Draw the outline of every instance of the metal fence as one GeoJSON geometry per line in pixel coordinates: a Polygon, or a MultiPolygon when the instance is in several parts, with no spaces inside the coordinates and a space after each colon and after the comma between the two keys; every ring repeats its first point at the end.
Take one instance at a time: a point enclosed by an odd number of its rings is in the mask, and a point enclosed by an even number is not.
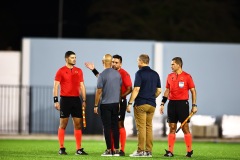
{"type": "MultiPolygon", "coordinates": [[[[19,97],[21,91],[19,86],[9,85],[0,85],[0,131],[4,133],[17,133],[21,127],[21,119],[20,117],[22,116],[20,110],[21,112],[21,107],[19,104],[21,103],[20,99],[20,95],[19,97]]],[[[23,91],[25,88],[26,87],[22,87],[23,91]]]]}
{"type": "MultiPolygon", "coordinates": [[[[0,134],[14,134],[25,133],[29,134],[33,133],[37,133],[56,134],[59,124],[59,111],[55,110],[53,103],[52,92],[53,89],[52,86],[29,86],[7,85],[0,85],[0,134]]],[[[102,125],[100,117],[93,114],[94,98],[94,94],[87,94],[87,107],[86,112],[87,128],[82,131],[86,134],[102,134],[102,125]]],[[[66,130],[66,134],[73,134],[73,126],[71,116],[66,130]]]]}
{"type": "MultiPolygon", "coordinates": [[[[52,86],[30,86],[8,85],[0,85],[0,134],[24,134],[22,133],[31,134],[57,134],[59,123],[59,112],[54,108],[52,92],[53,90],[52,86]]],[[[94,114],[93,109],[95,96],[93,92],[90,92],[93,94],[87,94],[87,103],[86,114],[87,128],[82,132],[85,134],[103,134],[102,123],[99,115],[94,114]]],[[[152,124],[156,126],[152,129],[157,136],[166,136],[165,132],[167,128],[165,122],[167,118],[155,117],[152,124]]],[[[135,124],[130,116],[129,120],[127,116],[126,120],[128,124],[127,127],[132,126],[129,130],[134,132],[130,134],[136,135],[135,124]]],[[[70,117],[66,131],[66,134],[73,134],[73,125],[72,121],[70,117]]],[[[217,130],[214,132],[219,132],[219,136],[222,137],[221,122],[223,116],[217,118],[216,125],[219,127],[219,131],[217,130]]],[[[195,136],[207,137],[203,133],[199,135],[199,128],[197,128],[195,136]]],[[[230,123],[232,128],[236,128],[233,124],[237,124],[236,120],[230,123]]],[[[239,129],[237,128],[235,136],[235,137],[239,137],[239,129]]],[[[90,88],[87,88],[87,91],[94,91],[90,88]]],[[[240,118],[235,115],[235,119],[240,118]]],[[[208,136],[212,137],[212,134],[208,134],[208,136]]],[[[193,117],[197,119],[197,116],[193,117]]],[[[201,130],[204,127],[200,127],[201,130]]],[[[194,130],[193,132],[192,132],[194,137],[194,130]]],[[[223,136],[229,136],[228,134],[223,136]]]]}

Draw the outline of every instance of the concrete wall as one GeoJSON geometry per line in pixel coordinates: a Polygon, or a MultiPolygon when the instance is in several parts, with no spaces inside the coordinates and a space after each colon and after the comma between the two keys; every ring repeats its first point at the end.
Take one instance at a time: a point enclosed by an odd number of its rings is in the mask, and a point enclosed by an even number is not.
{"type": "Polygon", "coordinates": [[[0,85],[5,85],[3,84],[10,85],[19,85],[20,79],[20,52],[18,51],[0,51],[0,61],[1,59],[0,68],[0,85]]]}
{"type": "MultiPolygon", "coordinates": [[[[85,40],[63,39],[40,39],[34,38],[32,39],[24,39],[23,44],[23,63],[24,67],[23,74],[23,83],[31,85],[52,85],[55,73],[58,68],[65,65],[64,54],[67,50],[71,50],[77,52],[77,66],[83,69],[86,87],[88,87],[87,93],[93,93],[96,83],[96,79],[93,75],[83,64],[87,61],[94,62],[97,69],[101,72],[103,69],[101,62],[102,56],[106,53],[123,55],[123,68],[129,72],[134,82],[134,73],[138,70],[136,60],[139,54],[144,53],[149,54],[151,58],[150,65],[153,68],[161,75],[163,90],[165,87],[165,82],[167,74],[171,72],[170,64],[173,57],[178,56],[183,57],[183,70],[191,74],[195,81],[197,92],[197,102],[199,111],[198,114],[212,115],[216,115],[216,116],[225,114],[240,115],[240,108],[238,102],[240,86],[239,81],[240,77],[240,73],[238,70],[240,67],[239,59],[240,59],[240,44],[226,44],[204,43],[174,43],[147,41],[131,41],[109,40],[85,40]]],[[[158,105],[161,99],[162,98],[158,98],[158,105]]],[[[155,113],[158,114],[158,109],[155,113]]]]}
{"type": "MultiPolygon", "coordinates": [[[[58,39],[23,39],[23,55],[24,59],[23,82],[24,84],[37,85],[53,85],[53,82],[56,71],[61,67],[65,65],[65,61],[64,56],[66,51],[71,50],[75,52],[77,57],[77,62],[76,66],[80,67],[83,71],[84,74],[85,84],[87,87],[92,88],[96,87],[97,79],[90,70],[85,67],[84,62],[93,62],[100,73],[103,69],[102,62],[102,58],[106,53],[115,54],[120,54],[123,58],[123,66],[130,74],[134,80],[134,75],[138,68],[137,65],[137,59],[138,55],[142,53],[146,53],[153,56],[153,51],[154,41],[122,41],[114,40],[116,41],[108,40],[90,40],[58,39]]],[[[150,64],[152,67],[152,60],[150,64]]]]}
{"type": "Polygon", "coordinates": [[[18,133],[19,129],[19,123],[23,124],[22,125],[22,129],[27,131],[27,119],[23,118],[24,119],[19,119],[19,116],[26,117],[28,113],[28,105],[26,105],[26,102],[28,102],[27,95],[28,97],[28,90],[24,88],[23,87],[21,91],[19,87],[20,82],[21,66],[20,68],[21,58],[21,52],[19,51],[0,51],[0,61],[1,59],[0,68],[0,132],[5,134],[4,130],[5,131],[11,130],[12,133],[18,133]],[[22,105],[21,109],[19,104],[20,102],[19,98],[21,94],[22,96],[22,105]]]}

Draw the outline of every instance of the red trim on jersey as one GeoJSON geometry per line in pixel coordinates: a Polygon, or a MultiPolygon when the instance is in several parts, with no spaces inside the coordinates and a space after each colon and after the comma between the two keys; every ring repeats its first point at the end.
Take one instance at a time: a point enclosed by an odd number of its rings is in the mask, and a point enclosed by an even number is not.
{"type": "Polygon", "coordinates": [[[55,80],[60,82],[60,88],[61,88],[60,92],[60,96],[80,96],[80,82],[84,82],[83,77],[83,73],[81,69],[76,67],[74,67],[71,69],[69,69],[69,68],[65,66],[61,68],[57,71],[55,78],[55,80]]]}
{"type": "Polygon", "coordinates": [[[166,88],[168,88],[170,92],[169,93],[168,99],[171,100],[188,100],[189,98],[189,89],[194,88],[195,88],[195,85],[191,76],[191,75],[183,71],[181,74],[177,75],[176,73],[172,73],[168,75],[167,81],[166,84],[166,88]]]}
{"type": "MultiPolygon", "coordinates": [[[[121,76],[122,80],[122,85],[121,89],[122,93],[126,92],[127,88],[127,87],[131,87],[132,86],[132,82],[129,74],[128,73],[128,72],[121,68],[121,69],[118,70],[121,76]]],[[[123,98],[127,98],[125,97],[127,96],[123,97],[123,98]]]]}

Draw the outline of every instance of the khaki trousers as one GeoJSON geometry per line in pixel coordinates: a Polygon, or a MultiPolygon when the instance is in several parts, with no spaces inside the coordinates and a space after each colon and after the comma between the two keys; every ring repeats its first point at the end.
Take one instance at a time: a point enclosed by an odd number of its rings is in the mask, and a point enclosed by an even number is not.
{"type": "Polygon", "coordinates": [[[145,105],[135,106],[134,107],[134,114],[136,125],[136,126],[138,133],[137,132],[138,140],[138,151],[147,151],[152,152],[153,142],[152,123],[153,116],[156,108],[148,104],[143,104],[145,105]]]}

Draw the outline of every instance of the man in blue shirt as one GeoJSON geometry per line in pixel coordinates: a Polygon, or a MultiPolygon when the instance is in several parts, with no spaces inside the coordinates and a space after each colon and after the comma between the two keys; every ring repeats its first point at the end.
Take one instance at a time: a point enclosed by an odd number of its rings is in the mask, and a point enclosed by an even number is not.
{"type": "Polygon", "coordinates": [[[145,54],[141,54],[138,58],[138,61],[137,59],[139,70],[136,72],[135,77],[134,88],[131,94],[131,96],[129,100],[127,108],[127,112],[130,113],[131,106],[134,100],[134,114],[136,125],[136,126],[138,133],[138,147],[137,152],[134,153],[129,156],[132,157],[152,157],[153,136],[152,131],[152,121],[156,106],[156,98],[160,95],[161,91],[161,85],[160,78],[157,72],[153,70],[148,66],[150,61],[149,56],[145,54]]]}

